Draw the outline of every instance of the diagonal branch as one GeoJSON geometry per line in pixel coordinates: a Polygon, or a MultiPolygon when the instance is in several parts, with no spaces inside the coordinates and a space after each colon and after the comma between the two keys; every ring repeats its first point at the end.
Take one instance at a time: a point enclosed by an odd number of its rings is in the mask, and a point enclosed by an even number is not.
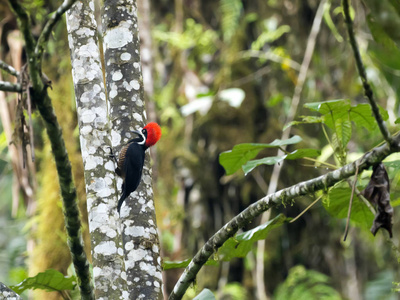
{"type": "Polygon", "coordinates": [[[302,182],[269,195],[252,204],[229,222],[210,238],[194,257],[181,276],[169,298],[170,300],[177,299],[181,299],[189,286],[195,279],[196,275],[212,254],[223,245],[226,240],[235,235],[238,230],[248,224],[263,212],[278,205],[292,200],[299,196],[313,193],[319,190],[326,189],[341,181],[354,175],[358,166],[359,173],[360,172],[379,162],[392,153],[400,151],[400,135],[397,135],[390,146],[387,143],[368,152],[359,159],[339,169],[313,179],[302,182]]]}
{"type": "Polygon", "coordinates": [[[62,15],[77,1],[75,0],[65,0],[61,5],[53,14],[49,20],[48,20],[43,29],[40,35],[36,45],[35,52],[36,57],[38,61],[38,65],[40,65],[42,57],[44,50],[45,43],[48,41],[53,28],[61,19],[62,15]]]}
{"type": "Polygon", "coordinates": [[[346,24],[350,42],[354,55],[357,67],[363,86],[365,95],[370,103],[374,116],[378,124],[380,130],[386,142],[390,145],[392,140],[389,132],[384,121],[374,98],[373,92],[369,84],[366,73],[365,69],[359,50],[357,42],[355,38],[353,27],[353,23],[350,15],[349,8],[349,4],[348,0],[343,0],[342,4],[343,8],[344,16],[346,24]]]}
{"type": "Polygon", "coordinates": [[[2,81],[0,81],[0,90],[2,91],[15,92],[20,93],[22,92],[22,88],[20,84],[18,83],[15,84],[13,83],[2,81]]]}
{"type": "Polygon", "coordinates": [[[20,76],[19,75],[19,72],[16,70],[11,66],[4,62],[5,61],[0,60],[0,69],[2,69],[8,73],[16,77],[20,76]]]}

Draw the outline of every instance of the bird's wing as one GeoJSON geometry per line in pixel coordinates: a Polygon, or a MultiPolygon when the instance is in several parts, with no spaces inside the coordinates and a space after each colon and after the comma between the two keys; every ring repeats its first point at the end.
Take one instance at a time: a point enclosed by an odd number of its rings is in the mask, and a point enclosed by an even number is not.
{"type": "Polygon", "coordinates": [[[144,154],[143,146],[136,143],[132,143],[128,148],[125,155],[125,160],[123,168],[125,176],[124,185],[124,193],[127,198],[132,192],[136,190],[139,184],[141,179],[145,153],[144,154]]]}

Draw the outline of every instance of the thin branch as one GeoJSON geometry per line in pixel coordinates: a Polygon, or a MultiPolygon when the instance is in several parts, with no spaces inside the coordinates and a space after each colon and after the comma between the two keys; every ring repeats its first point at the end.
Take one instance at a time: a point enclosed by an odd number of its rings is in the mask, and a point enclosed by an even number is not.
{"type": "Polygon", "coordinates": [[[322,198],[322,195],[320,196],[309,205],[299,214],[293,219],[288,223],[292,223],[299,219],[299,218],[313,206],[322,198]]]}
{"type": "Polygon", "coordinates": [[[52,15],[45,25],[40,35],[36,45],[35,52],[36,57],[38,61],[38,65],[40,65],[42,57],[44,51],[44,47],[46,43],[49,39],[51,33],[55,25],[60,21],[62,16],[76,1],[77,0],[65,0],[61,5],[52,15]]]}
{"type": "Polygon", "coordinates": [[[22,89],[21,84],[17,83],[13,83],[2,81],[0,81],[0,89],[1,91],[14,92],[21,93],[22,91],[22,89]]]}
{"type": "Polygon", "coordinates": [[[0,60],[0,69],[2,69],[8,73],[16,77],[20,76],[19,75],[19,72],[16,70],[11,66],[4,62],[5,61],[0,60]]]}
{"type": "Polygon", "coordinates": [[[365,69],[360,53],[357,42],[355,38],[353,27],[353,23],[350,15],[349,8],[349,4],[348,0],[343,0],[342,4],[343,8],[344,16],[346,24],[350,42],[354,55],[357,67],[364,89],[364,93],[368,100],[370,104],[375,118],[378,124],[380,130],[386,142],[390,145],[391,143],[391,136],[381,115],[379,111],[379,108],[374,98],[373,92],[370,85],[369,85],[365,69]]]}
{"type": "Polygon", "coordinates": [[[350,198],[348,212],[347,217],[345,230],[343,242],[344,240],[345,242],[347,237],[349,225],[351,213],[352,205],[354,197],[355,189],[357,181],[358,174],[359,170],[357,165],[356,170],[354,181],[352,185],[351,197],[350,198]]]}
{"type": "Polygon", "coordinates": [[[10,5],[12,9],[16,14],[19,26],[24,38],[25,44],[25,49],[28,57],[29,73],[33,86],[37,91],[41,91],[43,88],[43,84],[41,78],[40,70],[38,67],[36,58],[34,54],[35,45],[35,41],[33,36],[31,32],[32,25],[28,14],[26,10],[20,3],[18,0],[9,0],[10,5]]]}
{"type": "Polygon", "coordinates": [[[210,256],[222,246],[227,239],[234,236],[239,229],[247,225],[263,212],[282,203],[287,203],[299,196],[313,193],[319,190],[327,189],[342,180],[354,175],[358,167],[360,173],[376,163],[381,161],[390,154],[395,152],[400,151],[400,135],[394,137],[391,147],[386,143],[382,146],[374,148],[372,151],[368,152],[359,159],[339,169],[313,179],[299,183],[295,185],[266,196],[248,207],[224,226],[206,242],[204,246],[199,250],[181,276],[169,298],[170,300],[177,299],[181,299],[189,286],[194,280],[201,267],[206,263],[210,256]]]}

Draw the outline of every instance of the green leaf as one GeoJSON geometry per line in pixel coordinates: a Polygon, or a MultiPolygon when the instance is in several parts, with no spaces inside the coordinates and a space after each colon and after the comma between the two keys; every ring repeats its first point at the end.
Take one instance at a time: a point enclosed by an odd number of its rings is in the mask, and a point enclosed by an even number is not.
{"type": "Polygon", "coordinates": [[[263,149],[268,148],[277,148],[284,145],[294,144],[299,143],[302,139],[296,135],[289,139],[283,141],[278,139],[274,140],[273,142],[268,144],[264,144],[248,143],[235,145],[232,150],[221,153],[219,157],[219,163],[223,166],[225,170],[227,175],[231,175],[241,168],[246,162],[256,157],[259,152],[263,149]]]}
{"type": "Polygon", "coordinates": [[[303,158],[308,157],[318,157],[321,153],[321,151],[319,150],[306,148],[304,149],[298,149],[286,155],[285,160],[294,160],[303,158]]]}
{"type": "Polygon", "coordinates": [[[186,268],[189,264],[191,260],[192,259],[185,259],[187,260],[177,261],[163,261],[163,262],[162,266],[163,270],[175,269],[180,268],[186,268]]]}
{"type": "MultiPolygon", "coordinates": [[[[338,218],[347,218],[349,203],[351,195],[351,188],[342,183],[339,183],[329,190],[328,195],[328,202],[324,201],[323,202],[325,208],[331,216],[338,218]]],[[[356,224],[368,229],[370,228],[374,220],[374,216],[365,204],[354,194],[350,219],[356,224]]],[[[362,191],[362,188],[358,189],[362,191]]]]}
{"type": "Polygon", "coordinates": [[[348,111],[351,107],[350,100],[346,99],[341,99],[339,100],[333,100],[322,102],[306,103],[304,106],[309,109],[318,112],[325,117],[324,122],[327,126],[333,129],[335,128],[334,125],[337,119],[348,119],[348,111]]]}
{"type": "Polygon", "coordinates": [[[335,121],[335,127],[338,140],[342,149],[345,149],[347,145],[351,138],[352,131],[351,122],[347,120],[339,119],[335,121]]]}
{"type": "Polygon", "coordinates": [[[216,299],[214,295],[209,289],[206,288],[202,290],[193,300],[214,300],[216,299]]]}
{"type": "MultiPolygon", "coordinates": [[[[358,126],[362,126],[370,131],[376,128],[377,126],[375,119],[373,116],[371,108],[369,104],[359,104],[355,106],[350,106],[350,100],[346,99],[341,99],[339,100],[333,100],[322,102],[308,103],[304,105],[306,107],[314,111],[321,113],[324,117],[324,123],[332,129],[335,129],[335,124],[339,119],[352,121],[358,126]]],[[[384,120],[387,120],[387,114],[383,115],[384,120]]]]}
{"type": "Polygon", "coordinates": [[[267,157],[260,159],[256,160],[252,160],[248,161],[245,165],[242,166],[242,169],[245,174],[246,175],[252,171],[252,170],[258,166],[263,164],[268,165],[273,165],[280,162],[285,159],[285,156],[277,157],[279,156],[275,156],[271,157],[267,157]]]}
{"type": "Polygon", "coordinates": [[[19,284],[14,286],[10,286],[16,293],[20,294],[27,289],[40,289],[48,291],[52,291],[73,290],[76,285],[76,280],[75,276],[68,277],[64,275],[58,271],[53,269],[49,269],[44,272],[39,273],[33,277],[29,277],[24,280],[19,284]]]}
{"type": "Polygon", "coordinates": [[[229,261],[233,258],[238,257],[245,257],[252,247],[255,242],[262,239],[266,238],[271,230],[280,226],[286,221],[286,216],[280,213],[278,216],[271,220],[253,229],[236,235],[235,237],[228,239],[218,251],[218,254],[221,259],[225,261],[229,261]]]}
{"type": "Polygon", "coordinates": [[[395,124],[399,124],[400,122],[400,118],[398,118],[395,120],[395,124]]]}
{"type": "Polygon", "coordinates": [[[397,170],[400,169],[400,160],[395,160],[393,161],[383,162],[386,168],[387,167],[391,167],[397,170]]]}
{"type": "Polygon", "coordinates": [[[246,175],[258,166],[264,164],[269,165],[273,165],[282,161],[283,160],[293,160],[300,159],[306,157],[315,157],[319,156],[321,152],[319,150],[313,149],[298,149],[286,155],[280,157],[276,156],[270,157],[266,157],[261,159],[248,161],[245,165],[242,166],[243,171],[246,175]]]}

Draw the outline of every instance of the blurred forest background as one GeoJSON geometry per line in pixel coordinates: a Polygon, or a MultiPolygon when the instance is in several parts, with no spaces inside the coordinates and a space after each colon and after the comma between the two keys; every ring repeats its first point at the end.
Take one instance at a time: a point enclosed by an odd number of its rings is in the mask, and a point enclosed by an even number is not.
{"type": "MultiPolygon", "coordinates": [[[[147,0],[139,2],[139,19],[144,15],[150,16],[150,22],[141,27],[142,42],[151,42],[151,51],[142,51],[142,57],[152,71],[151,81],[145,76],[148,118],[159,122],[163,131],[163,138],[152,151],[155,199],[164,260],[183,260],[191,257],[219,228],[249,205],[266,195],[274,166],[259,166],[246,176],[240,171],[228,177],[219,162],[219,154],[239,143],[249,142],[268,143],[281,136],[300,80],[304,81],[296,117],[311,114],[302,104],[335,99],[351,99],[352,104],[366,103],[348,39],[339,0],[326,1],[231,0],[147,0]],[[316,48],[311,48],[309,68],[301,69],[309,39],[314,39],[316,48]],[[321,21],[310,33],[320,5],[321,21]],[[143,4],[150,2],[150,12],[143,4]],[[298,77],[304,71],[305,80],[298,77]]],[[[195,288],[189,291],[186,297],[191,298],[205,286],[214,291],[219,299],[289,299],[282,290],[290,290],[297,295],[294,299],[316,299],[318,289],[333,299],[398,299],[399,265],[400,257],[387,240],[387,232],[381,231],[374,237],[366,225],[352,223],[347,242],[342,242],[346,220],[331,216],[321,200],[296,222],[284,225],[272,231],[265,242],[265,252],[257,253],[257,246],[244,258],[205,267],[199,274],[195,288]]],[[[0,281],[10,285],[19,283],[28,276],[52,268],[68,274],[71,264],[65,233],[56,171],[41,119],[33,114],[36,162],[23,167],[21,145],[12,144],[15,116],[16,94],[3,92],[0,99],[0,281]]],[[[355,31],[370,82],[380,106],[387,110],[389,127],[393,133],[399,110],[400,87],[400,6],[395,0],[371,1],[353,1],[355,31]]],[[[63,20],[55,29],[47,47],[43,69],[53,84],[50,92],[60,122],[72,164],[83,217],[87,218],[85,193],[66,27],[63,20]]],[[[5,0],[0,2],[0,59],[20,70],[25,61],[22,39],[15,18],[5,0]]],[[[319,123],[291,127],[291,132],[301,136],[303,140],[298,147],[322,150],[320,160],[339,165],[319,123]]],[[[278,182],[278,189],[324,174],[328,170],[303,160],[284,163],[278,182]]],[[[379,131],[354,126],[347,159],[352,160],[383,141],[379,131]]],[[[47,15],[58,7],[62,1],[26,0],[24,4],[34,21],[33,33],[38,34],[47,15]]],[[[315,197],[303,197],[291,205],[272,210],[270,218],[282,212],[289,217],[295,217],[313,201],[315,197]]],[[[393,206],[400,204],[399,175],[393,167],[389,171],[393,206]]],[[[165,271],[166,290],[170,292],[183,269],[165,271]]],[[[35,299],[60,299],[60,295],[35,291],[35,299]]],[[[395,206],[394,233],[393,243],[397,246],[399,225],[396,218],[398,211],[395,206]]],[[[276,155],[276,149],[264,150],[263,155],[276,155]]],[[[85,243],[90,247],[86,221],[85,243]]],[[[1,80],[12,80],[3,71],[1,80]]],[[[247,229],[261,224],[259,219],[247,229]]]]}

